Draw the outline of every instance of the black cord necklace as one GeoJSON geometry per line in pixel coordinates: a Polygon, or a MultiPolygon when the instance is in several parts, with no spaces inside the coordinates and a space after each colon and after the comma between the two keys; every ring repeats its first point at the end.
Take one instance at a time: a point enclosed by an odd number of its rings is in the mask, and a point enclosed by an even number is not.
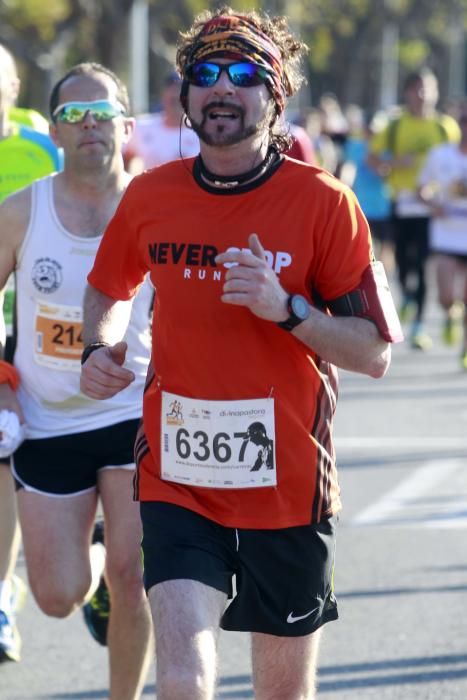
{"type": "Polygon", "coordinates": [[[279,158],[279,154],[274,148],[270,147],[263,161],[252,169],[242,174],[234,176],[223,176],[212,173],[206,166],[203,161],[201,155],[197,157],[199,173],[204,182],[213,187],[228,189],[241,186],[253,181],[265,173],[279,158]]]}

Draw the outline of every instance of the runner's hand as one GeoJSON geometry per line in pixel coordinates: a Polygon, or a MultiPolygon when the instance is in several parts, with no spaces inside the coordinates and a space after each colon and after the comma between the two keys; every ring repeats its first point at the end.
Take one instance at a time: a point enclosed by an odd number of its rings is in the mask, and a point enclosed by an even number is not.
{"type": "Polygon", "coordinates": [[[127,344],[122,341],[112,346],[102,347],[91,353],[82,367],[80,385],[81,391],[86,395],[95,399],[106,399],[112,397],[132,383],[136,377],[133,372],[123,367],[125,360],[127,348],[127,344]]]}
{"type": "Polygon", "coordinates": [[[227,251],[216,256],[216,264],[221,265],[228,263],[234,264],[226,272],[221,299],[224,303],[248,307],[255,315],[266,320],[277,322],[286,320],[288,316],[287,307],[288,294],[282,287],[276,274],[268,265],[265,253],[257,234],[251,234],[248,239],[249,251],[227,251]]]}

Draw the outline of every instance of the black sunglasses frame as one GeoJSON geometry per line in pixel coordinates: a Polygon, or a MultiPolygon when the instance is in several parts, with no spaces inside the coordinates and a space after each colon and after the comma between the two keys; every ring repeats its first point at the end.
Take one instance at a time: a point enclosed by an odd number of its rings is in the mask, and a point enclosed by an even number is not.
{"type": "Polygon", "coordinates": [[[219,64],[208,61],[201,61],[189,65],[185,70],[185,78],[189,83],[198,87],[209,88],[216,84],[225,70],[231,83],[237,87],[255,87],[267,83],[268,73],[264,68],[253,63],[245,61],[226,64],[219,64]],[[199,79],[196,79],[194,72],[195,68],[203,65],[215,67],[218,71],[212,83],[204,85],[199,79]],[[250,79],[249,84],[242,84],[235,79],[235,75],[231,71],[236,66],[250,66],[255,69],[251,74],[246,76],[250,79]]]}

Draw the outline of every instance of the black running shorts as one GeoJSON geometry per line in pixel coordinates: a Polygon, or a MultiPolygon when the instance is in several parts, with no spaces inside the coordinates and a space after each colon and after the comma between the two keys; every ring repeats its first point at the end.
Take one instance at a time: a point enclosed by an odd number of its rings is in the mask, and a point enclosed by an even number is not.
{"type": "Polygon", "coordinates": [[[98,471],[102,469],[134,469],[134,445],[140,420],[134,419],[91,431],[47,438],[25,440],[12,456],[12,469],[18,490],[22,488],[47,495],[66,496],[75,495],[96,489],[98,471]]]}
{"type": "Polygon", "coordinates": [[[274,530],[259,530],[227,528],[189,510],[172,504],[159,502],[141,502],[143,533],[144,578],[146,590],[163,581],[178,579],[196,580],[224,592],[232,599],[221,618],[221,626],[224,630],[255,632],[291,637],[310,634],[329,621],[338,619],[337,606],[333,591],[333,580],[336,518],[326,520],[319,524],[274,530]],[[236,590],[233,594],[233,578],[236,590]]]}

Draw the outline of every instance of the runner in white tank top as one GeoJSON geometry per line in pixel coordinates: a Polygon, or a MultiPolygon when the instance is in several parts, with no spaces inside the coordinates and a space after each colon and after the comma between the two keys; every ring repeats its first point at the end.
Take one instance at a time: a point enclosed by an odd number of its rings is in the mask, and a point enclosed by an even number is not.
{"type": "Polygon", "coordinates": [[[128,362],[137,379],[124,391],[103,403],[80,394],[79,385],[80,360],[83,347],[81,339],[82,307],[87,275],[90,270],[102,236],[90,237],[77,236],[66,230],[59,220],[54,205],[54,175],[35,182],[31,188],[31,217],[25,238],[19,252],[16,270],[17,300],[17,333],[14,363],[21,379],[18,395],[26,422],[26,434],[28,438],[41,438],[76,433],[95,429],[140,416],[142,395],[150,351],[149,319],[153,290],[149,281],[145,283],[136,298],[125,338],[128,344],[128,362]]]}
{"type": "MultiPolygon", "coordinates": [[[[90,634],[100,643],[109,647],[109,700],[140,697],[150,659],[151,619],[143,587],[140,547],[142,533],[138,506],[132,499],[135,439],[142,408],[143,387],[149,358],[149,318],[153,288],[145,281],[134,304],[123,302],[125,321],[117,330],[112,358],[118,362],[118,352],[126,353],[131,365],[131,382],[127,391],[105,401],[91,400],[79,392],[82,307],[87,274],[91,267],[104,230],[131,178],[123,169],[122,146],[131,136],[134,120],[127,117],[128,95],[125,86],[110,70],[91,62],[73,67],[51,91],[51,134],[64,153],[64,170],[56,176],[44,179],[10,197],[0,205],[0,290],[14,271],[16,276],[16,346],[13,364],[0,361],[0,410],[11,410],[24,422],[27,437],[14,453],[12,461],[28,576],[32,593],[44,614],[64,618],[81,605],[90,634]],[[99,499],[105,520],[94,527],[99,499]]],[[[19,640],[13,614],[0,617],[0,625],[11,640],[19,640]]],[[[2,529],[0,544],[16,561],[14,535],[2,529]]],[[[0,501],[0,508],[14,508],[6,499],[0,501]]],[[[19,643],[15,641],[14,657],[19,661],[19,643]]],[[[51,678],[50,695],[59,692],[51,678]]]]}

